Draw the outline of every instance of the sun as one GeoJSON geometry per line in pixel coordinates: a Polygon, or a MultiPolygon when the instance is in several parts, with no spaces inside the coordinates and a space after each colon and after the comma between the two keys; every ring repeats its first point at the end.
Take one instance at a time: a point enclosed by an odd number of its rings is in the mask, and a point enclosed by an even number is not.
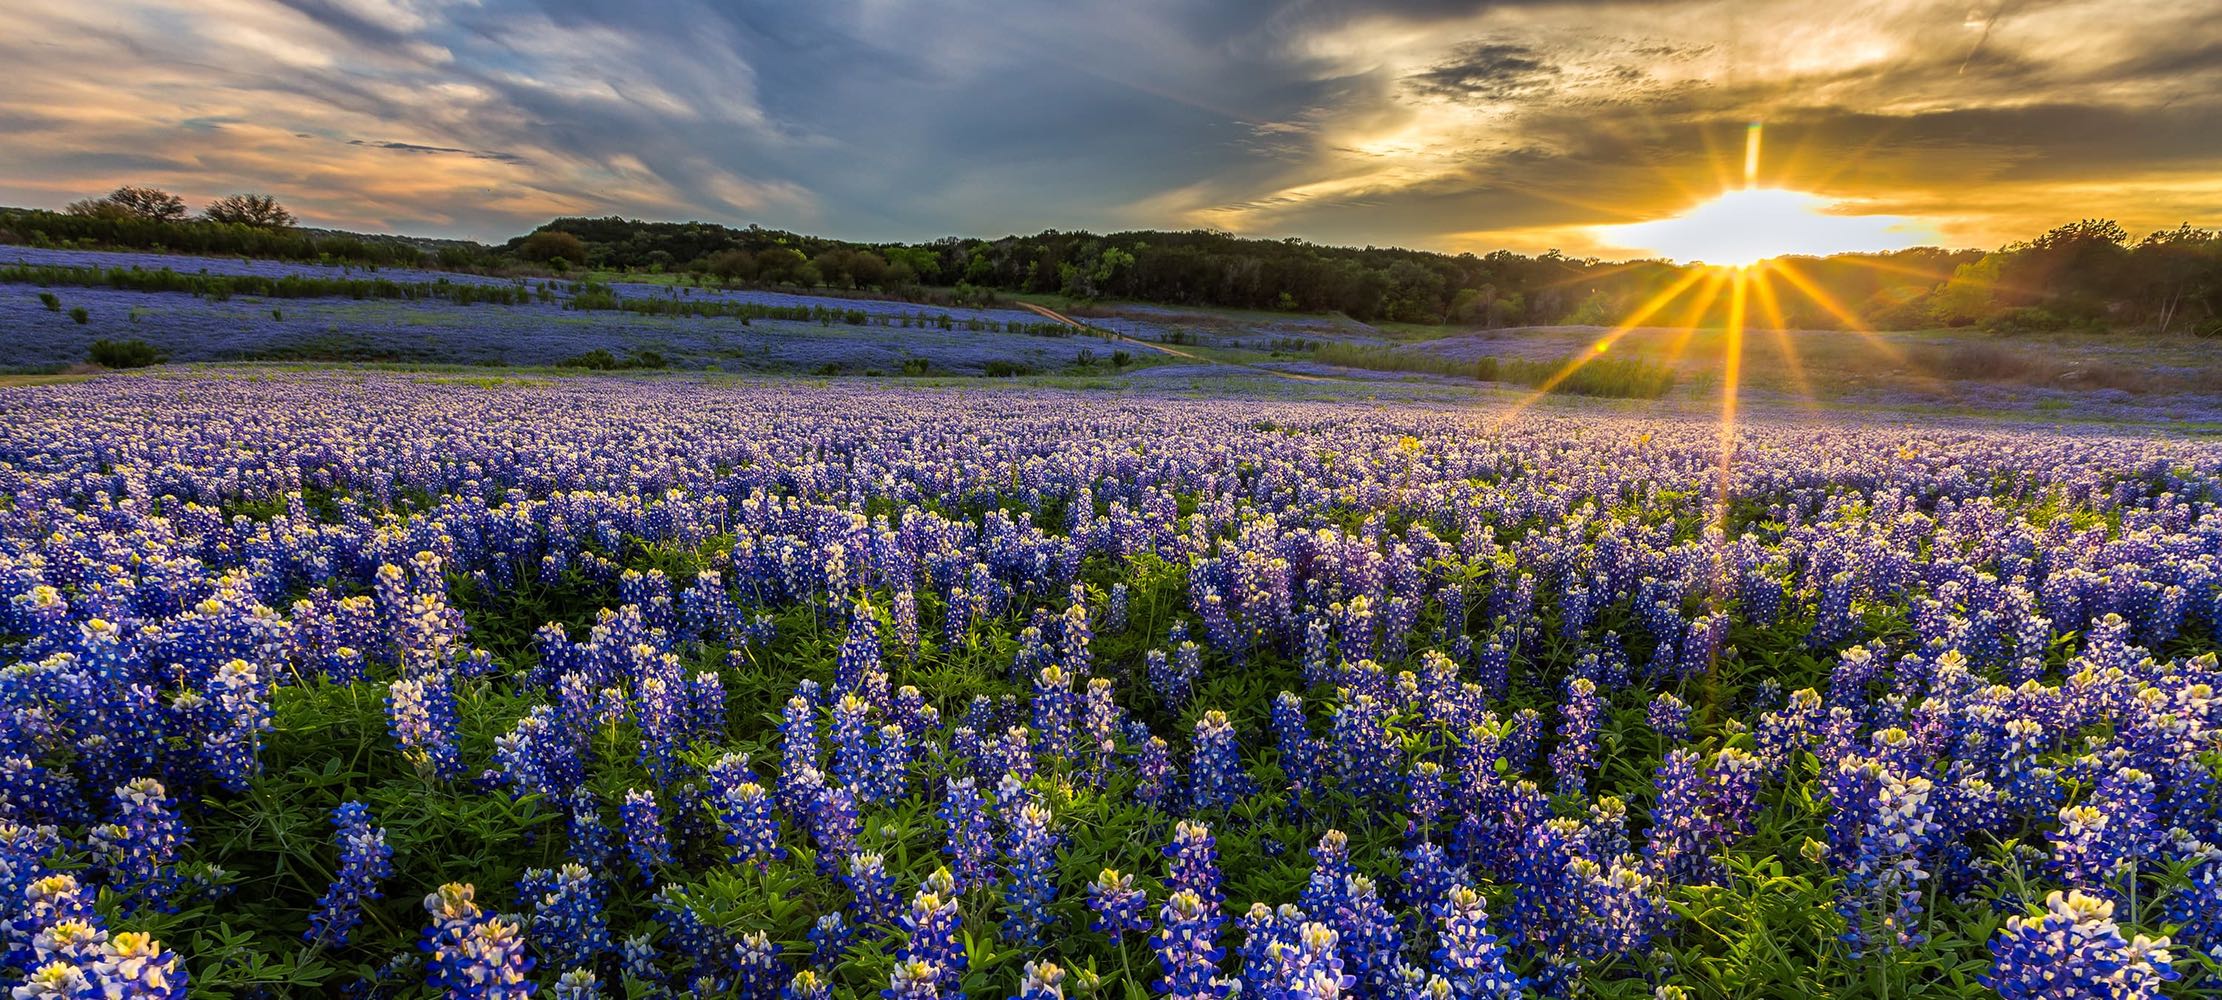
{"type": "Polygon", "coordinates": [[[1610,244],[1649,252],[1682,262],[1742,267],[1772,258],[1795,255],[1822,256],[1839,253],[1889,251],[1915,246],[1934,236],[1922,225],[1900,216],[1841,214],[1841,207],[1815,194],[1778,188],[1751,187],[1731,190],[1669,218],[1630,224],[1597,227],[1599,237],[1610,244]]]}

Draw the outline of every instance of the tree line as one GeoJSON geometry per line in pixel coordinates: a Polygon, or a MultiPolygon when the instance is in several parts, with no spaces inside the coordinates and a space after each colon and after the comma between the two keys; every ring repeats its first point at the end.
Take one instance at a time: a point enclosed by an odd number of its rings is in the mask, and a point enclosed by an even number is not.
{"type": "MultiPolygon", "coordinates": [[[[869,291],[963,305],[1015,293],[1306,313],[1340,313],[1362,321],[1485,326],[1612,324],[1689,280],[1690,267],[1661,260],[1616,262],[1546,253],[1451,254],[1402,248],[1325,246],[1302,240],[1245,238],[1214,231],[1061,232],[987,239],[954,237],[920,243],[861,243],[761,227],[577,217],[559,218],[498,247],[293,229],[291,213],[266,196],[237,194],[189,218],[182,200],[155,189],[127,187],[60,212],[0,209],[0,240],[485,271],[563,272],[575,269],[676,274],[701,284],[869,291]]],[[[2081,220],[1990,252],[1930,248],[1785,260],[1759,272],[1770,292],[1758,297],[1757,322],[1823,329],[1851,324],[1892,329],[1975,326],[1997,330],[2136,329],[2222,334],[2222,233],[2188,225],[2135,238],[2112,220],[2081,220]]],[[[1701,309],[1699,284],[1660,310],[1654,322],[1712,325],[1724,322],[1727,296],[1701,309]]]]}

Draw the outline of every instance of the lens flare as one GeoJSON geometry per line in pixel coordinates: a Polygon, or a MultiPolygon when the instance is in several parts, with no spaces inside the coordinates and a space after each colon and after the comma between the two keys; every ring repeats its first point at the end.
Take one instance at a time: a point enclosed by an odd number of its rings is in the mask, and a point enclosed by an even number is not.
{"type": "Polygon", "coordinates": [[[1730,191],[1670,218],[1596,228],[1599,239],[1610,245],[1667,257],[1682,262],[1742,267],[1775,257],[1898,250],[1936,240],[1936,234],[1912,219],[1889,215],[1842,214],[1843,206],[1813,194],[1783,189],[1754,187],[1730,191]]]}

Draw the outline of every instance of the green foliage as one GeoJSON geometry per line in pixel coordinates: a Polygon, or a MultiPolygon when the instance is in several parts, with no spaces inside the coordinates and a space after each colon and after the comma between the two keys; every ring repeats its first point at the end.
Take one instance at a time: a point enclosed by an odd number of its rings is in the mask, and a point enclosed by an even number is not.
{"type": "Polygon", "coordinates": [[[106,287],[128,291],[185,293],[221,301],[240,295],[268,298],[337,298],[417,301],[440,300],[464,305],[485,303],[517,305],[531,301],[530,291],[521,283],[454,282],[443,277],[432,281],[402,282],[385,279],[242,275],[188,274],[167,269],[101,268],[19,264],[0,267],[0,283],[26,283],[55,286],[106,287]]]}
{"type": "Polygon", "coordinates": [[[525,237],[515,248],[516,254],[523,260],[546,263],[561,260],[573,264],[583,264],[588,261],[587,246],[576,235],[558,230],[544,228],[525,237]]]}
{"type": "Polygon", "coordinates": [[[147,367],[158,363],[163,359],[159,350],[141,339],[134,339],[119,341],[104,339],[95,340],[90,346],[87,360],[91,363],[112,369],[123,369],[147,367]]]}
{"type": "Polygon", "coordinates": [[[70,318],[79,325],[89,325],[90,317],[88,310],[83,306],[70,308],[69,313],[70,318]]]}
{"type": "Polygon", "coordinates": [[[260,227],[199,220],[171,221],[142,218],[120,209],[97,207],[111,202],[73,204],[68,212],[0,208],[0,232],[16,234],[11,239],[40,244],[241,256],[285,260],[380,265],[415,265],[426,263],[427,246],[458,249],[459,254],[476,256],[454,242],[416,240],[399,237],[260,227]]]}
{"type": "Polygon", "coordinates": [[[264,194],[235,194],[213,201],[204,211],[204,217],[212,222],[261,228],[289,228],[295,221],[293,214],[276,201],[274,197],[264,194]]]}
{"type": "Polygon", "coordinates": [[[624,358],[618,358],[605,349],[598,348],[563,360],[557,363],[559,367],[603,370],[660,369],[668,366],[668,360],[659,353],[651,350],[642,350],[624,358]]]}

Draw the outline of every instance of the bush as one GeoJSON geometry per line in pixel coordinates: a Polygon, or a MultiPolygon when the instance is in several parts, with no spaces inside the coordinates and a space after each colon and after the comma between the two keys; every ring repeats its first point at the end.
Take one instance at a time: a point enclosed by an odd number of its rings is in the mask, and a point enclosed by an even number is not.
{"type": "Polygon", "coordinates": [[[2040,307],[2020,307],[2006,310],[1986,318],[1980,323],[1980,328],[1988,332],[2006,333],[2051,332],[2067,328],[2070,324],[2068,319],[2050,310],[2040,307]]]}
{"type": "Polygon", "coordinates": [[[163,358],[160,352],[152,345],[140,339],[117,341],[99,338],[89,346],[88,362],[110,369],[126,369],[147,367],[159,363],[163,358]]]}
{"type": "Polygon", "coordinates": [[[922,376],[928,373],[930,366],[927,358],[907,358],[902,362],[901,370],[904,375],[913,376],[922,376]]]}
{"type": "Polygon", "coordinates": [[[603,371],[664,368],[668,366],[668,360],[658,352],[650,350],[639,351],[629,357],[621,359],[605,349],[598,348],[557,362],[557,367],[578,368],[603,371]]]}
{"type": "Polygon", "coordinates": [[[71,319],[80,325],[84,325],[88,324],[90,319],[88,310],[83,307],[74,307],[68,312],[71,319]]]}
{"type": "Polygon", "coordinates": [[[51,292],[39,292],[38,299],[48,312],[61,312],[61,304],[58,296],[51,292]]]}
{"type": "Polygon", "coordinates": [[[984,374],[988,377],[1004,378],[1030,374],[1034,371],[1031,366],[1018,362],[998,359],[986,362],[983,368],[984,374]]]}
{"type": "Polygon", "coordinates": [[[1540,388],[1552,393],[1618,398],[1658,398],[1670,391],[1678,381],[1675,372],[1667,367],[1632,358],[1594,358],[1568,371],[1574,360],[1542,361],[1507,359],[1497,360],[1491,367],[1495,370],[1485,379],[1514,382],[1540,388]]]}

